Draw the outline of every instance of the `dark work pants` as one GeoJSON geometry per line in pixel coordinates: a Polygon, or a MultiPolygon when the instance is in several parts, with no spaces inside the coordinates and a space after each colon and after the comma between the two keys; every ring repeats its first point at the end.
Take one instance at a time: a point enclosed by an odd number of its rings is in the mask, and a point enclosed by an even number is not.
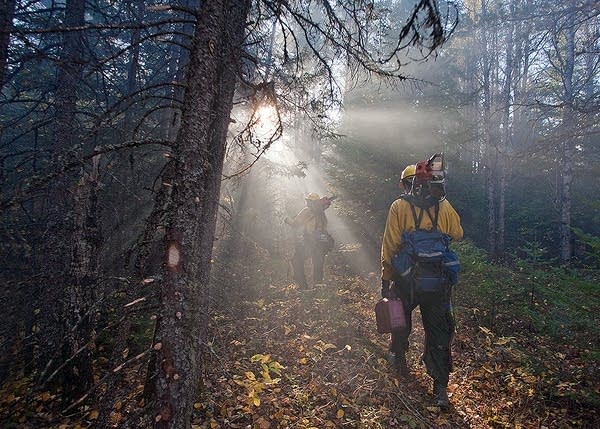
{"type": "Polygon", "coordinates": [[[305,241],[296,243],[292,263],[294,273],[293,277],[295,282],[302,287],[306,287],[307,283],[305,273],[305,260],[311,257],[313,268],[313,280],[315,283],[319,283],[323,281],[324,273],[324,254],[322,250],[309,245],[305,241]]]}
{"type": "Polygon", "coordinates": [[[398,355],[407,353],[409,346],[409,338],[412,328],[412,311],[419,305],[425,334],[425,348],[423,358],[427,371],[437,384],[447,386],[449,379],[449,375],[452,370],[451,345],[455,329],[455,325],[451,305],[450,293],[414,293],[411,300],[410,292],[405,293],[394,290],[395,294],[400,297],[404,305],[407,322],[407,326],[393,331],[390,350],[398,355]]]}

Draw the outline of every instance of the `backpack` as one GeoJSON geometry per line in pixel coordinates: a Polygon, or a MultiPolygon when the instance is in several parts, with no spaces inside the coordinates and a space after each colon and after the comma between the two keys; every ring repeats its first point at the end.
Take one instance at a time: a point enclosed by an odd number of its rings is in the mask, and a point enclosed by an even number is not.
{"type": "Polygon", "coordinates": [[[315,230],[313,239],[315,248],[320,251],[324,254],[326,254],[333,250],[334,246],[334,240],[332,236],[328,232],[324,230],[315,230]]]}
{"type": "Polygon", "coordinates": [[[460,264],[457,254],[449,248],[451,237],[437,230],[437,225],[439,210],[439,201],[429,207],[423,207],[418,217],[416,213],[414,199],[408,195],[401,197],[409,202],[415,223],[415,231],[406,232],[402,233],[402,244],[400,250],[392,257],[391,264],[400,278],[402,284],[411,285],[411,291],[422,292],[441,292],[446,290],[449,285],[457,284],[460,264]],[[425,230],[420,228],[424,211],[430,218],[433,226],[431,230],[425,230]],[[430,207],[435,207],[435,213],[433,218],[429,210],[430,207]]]}

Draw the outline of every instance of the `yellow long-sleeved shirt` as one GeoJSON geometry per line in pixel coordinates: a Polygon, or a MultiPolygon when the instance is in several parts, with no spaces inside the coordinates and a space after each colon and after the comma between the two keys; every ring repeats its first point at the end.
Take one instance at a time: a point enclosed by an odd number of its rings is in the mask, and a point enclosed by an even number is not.
{"type": "Polygon", "coordinates": [[[327,225],[327,220],[323,212],[317,212],[308,207],[304,207],[294,218],[288,219],[287,223],[291,226],[296,227],[302,227],[303,232],[311,232],[317,230],[324,230],[327,225]]]}
{"type": "MultiPolygon", "coordinates": [[[[404,231],[415,231],[415,224],[409,202],[400,198],[392,203],[389,210],[382,242],[381,254],[382,276],[382,280],[392,280],[394,276],[394,272],[391,262],[391,258],[399,249],[401,242],[401,236],[404,231]]],[[[442,200],[439,205],[438,224],[438,231],[448,234],[455,240],[460,240],[463,236],[463,231],[458,214],[452,206],[447,200],[442,200]]],[[[432,229],[432,221],[426,213],[423,213],[420,229],[432,229]]],[[[435,207],[428,208],[432,218],[435,216],[435,207]]],[[[418,218],[422,209],[414,207],[418,218]]]]}

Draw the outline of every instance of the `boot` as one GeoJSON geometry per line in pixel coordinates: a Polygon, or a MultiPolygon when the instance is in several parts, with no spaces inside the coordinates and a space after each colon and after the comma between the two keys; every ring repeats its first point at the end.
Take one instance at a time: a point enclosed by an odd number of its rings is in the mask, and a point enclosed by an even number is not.
{"type": "Polygon", "coordinates": [[[447,387],[441,384],[434,381],[433,393],[436,403],[436,405],[443,409],[447,409],[450,405],[447,391],[447,387]]]}
{"type": "Polygon", "coordinates": [[[403,353],[397,353],[394,357],[394,366],[399,376],[404,377],[410,376],[410,372],[407,363],[406,359],[406,355],[403,353]]]}

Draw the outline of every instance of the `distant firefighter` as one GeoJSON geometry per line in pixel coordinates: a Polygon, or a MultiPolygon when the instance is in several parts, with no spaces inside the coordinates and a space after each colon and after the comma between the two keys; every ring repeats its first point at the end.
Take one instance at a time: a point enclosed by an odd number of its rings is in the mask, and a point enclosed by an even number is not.
{"type": "Polygon", "coordinates": [[[325,212],[335,197],[321,197],[315,193],[309,193],[305,198],[306,206],[293,218],[286,217],[284,221],[287,224],[301,231],[301,237],[296,240],[294,253],[292,261],[294,282],[302,289],[308,289],[308,285],[305,274],[305,262],[309,257],[312,261],[313,269],[313,282],[316,284],[322,283],[324,275],[324,258],[327,253],[333,249],[334,241],[330,234],[327,231],[327,220],[325,212]]]}

